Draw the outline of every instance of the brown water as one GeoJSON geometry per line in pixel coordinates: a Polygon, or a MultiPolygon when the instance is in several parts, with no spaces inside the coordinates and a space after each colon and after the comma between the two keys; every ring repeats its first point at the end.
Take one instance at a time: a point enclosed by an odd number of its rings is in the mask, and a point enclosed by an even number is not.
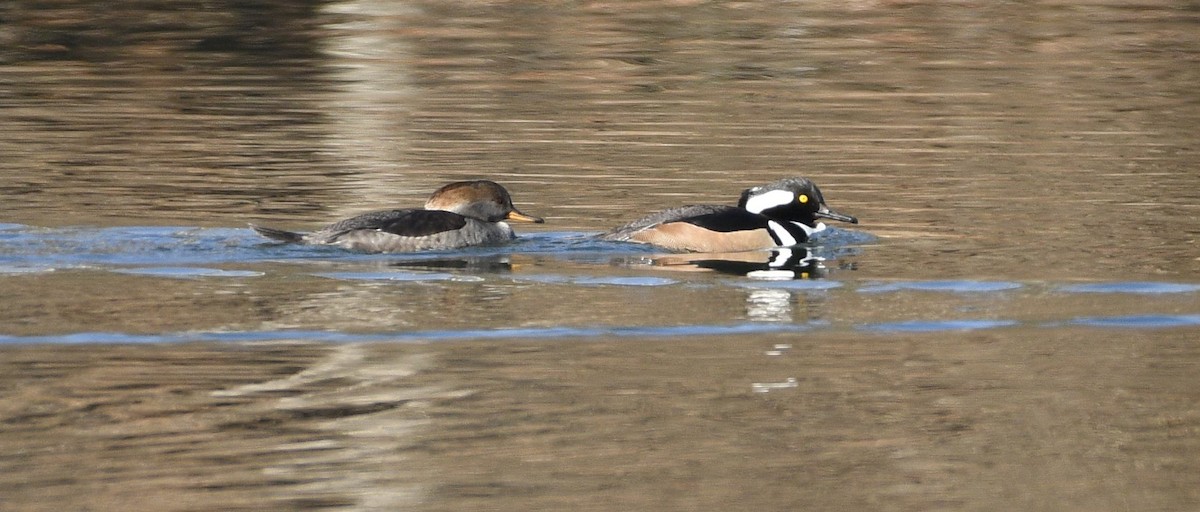
{"type": "Polygon", "coordinates": [[[578,4],[439,2],[197,4],[22,2],[0,8],[0,411],[0,510],[1200,510],[1200,158],[1200,11],[1185,2],[1008,3],[880,2],[716,3],[650,1],[578,4]],[[832,207],[861,218],[860,226],[838,225],[811,250],[825,259],[819,279],[769,280],[697,269],[647,250],[587,238],[642,213],[687,203],[731,203],[743,188],[794,174],[815,179],[832,207]],[[365,256],[320,249],[261,245],[246,221],[304,230],[355,212],[417,204],[447,180],[488,177],[508,186],[521,210],[548,218],[512,246],[419,256],[365,256]]]}

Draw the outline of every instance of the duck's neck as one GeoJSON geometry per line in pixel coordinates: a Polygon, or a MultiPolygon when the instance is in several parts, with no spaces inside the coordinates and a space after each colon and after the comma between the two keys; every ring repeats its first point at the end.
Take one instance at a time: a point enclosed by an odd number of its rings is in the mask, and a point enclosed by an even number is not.
{"type": "Polygon", "coordinates": [[[822,231],[826,228],[825,224],[821,222],[816,223],[815,227],[811,227],[802,223],[790,221],[768,219],[768,230],[770,235],[777,245],[784,247],[796,245],[808,241],[813,234],[822,231]]]}

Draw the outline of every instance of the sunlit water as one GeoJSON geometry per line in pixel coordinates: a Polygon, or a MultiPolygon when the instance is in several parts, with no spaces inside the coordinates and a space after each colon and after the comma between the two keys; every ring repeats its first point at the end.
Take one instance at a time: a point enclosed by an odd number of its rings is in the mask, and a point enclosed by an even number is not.
{"type": "Polygon", "coordinates": [[[192,7],[108,2],[102,7],[68,3],[9,5],[0,19],[0,462],[0,510],[1190,510],[1200,508],[1200,204],[1197,12],[1174,2],[1039,4],[912,2],[703,3],[675,2],[552,4],[409,2],[267,3],[192,7]],[[522,211],[548,219],[544,226],[515,225],[521,239],[510,245],[407,255],[363,255],[330,248],[271,244],[246,227],[247,221],[300,231],[371,209],[418,206],[441,183],[483,176],[506,185],[522,211]],[[834,209],[859,217],[861,225],[837,224],[807,247],[733,255],[674,255],[592,236],[657,209],[693,203],[733,203],[743,188],[796,174],[814,179],[834,209]]]}

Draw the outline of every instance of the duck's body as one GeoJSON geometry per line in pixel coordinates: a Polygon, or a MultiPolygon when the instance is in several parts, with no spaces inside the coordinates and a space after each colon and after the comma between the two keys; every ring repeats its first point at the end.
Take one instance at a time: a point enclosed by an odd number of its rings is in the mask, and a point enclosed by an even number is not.
{"type": "Polygon", "coordinates": [[[767,218],[734,206],[718,205],[690,205],[668,209],[639,219],[603,235],[604,240],[625,241],[653,245],[674,251],[715,253],[722,252],[735,252],[775,246],[775,241],[770,236],[767,218]]]}
{"type": "Polygon", "coordinates": [[[737,207],[718,205],[693,205],[674,208],[650,215],[615,229],[601,236],[605,240],[633,242],[654,245],[668,250],[684,252],[732,252],[791,246],[808,241],[812,235],[825,229],[826,225],[816,219],[821,218],[857,223],[856,218],[834,212],[825,205],[821,192],[810,180],[803,178],[787,178],[769,184],[751,188],[743,192],[737,207]]]}
{"type": "Polygon", "coordinates": [[[454,249],[479,245],[493,245],[507,242],[515,238],[514,230],[503,220],[517,220],[541,223],[542,219],[523,214],[514,207],[508,192],[501,186],[491,181],[482,180],[451,183],[437,190],[421,209],[399,209],[370,212],[337,222],[310,233],[299,233],[251,225],[256,232],[275,241],[319,245],[331,245],[362,252],[391,253],[454,249]]]}

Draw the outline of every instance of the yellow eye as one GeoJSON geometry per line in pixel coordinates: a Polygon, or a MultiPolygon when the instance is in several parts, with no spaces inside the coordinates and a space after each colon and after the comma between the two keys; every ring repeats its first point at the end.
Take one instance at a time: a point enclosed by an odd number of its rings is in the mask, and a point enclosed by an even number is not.
{"type": "Polygon", "coordinates": [[[808,202],[809,199],[807,195],[802,194],[798,196],[798,201],[803,204],[808,202]]]}

